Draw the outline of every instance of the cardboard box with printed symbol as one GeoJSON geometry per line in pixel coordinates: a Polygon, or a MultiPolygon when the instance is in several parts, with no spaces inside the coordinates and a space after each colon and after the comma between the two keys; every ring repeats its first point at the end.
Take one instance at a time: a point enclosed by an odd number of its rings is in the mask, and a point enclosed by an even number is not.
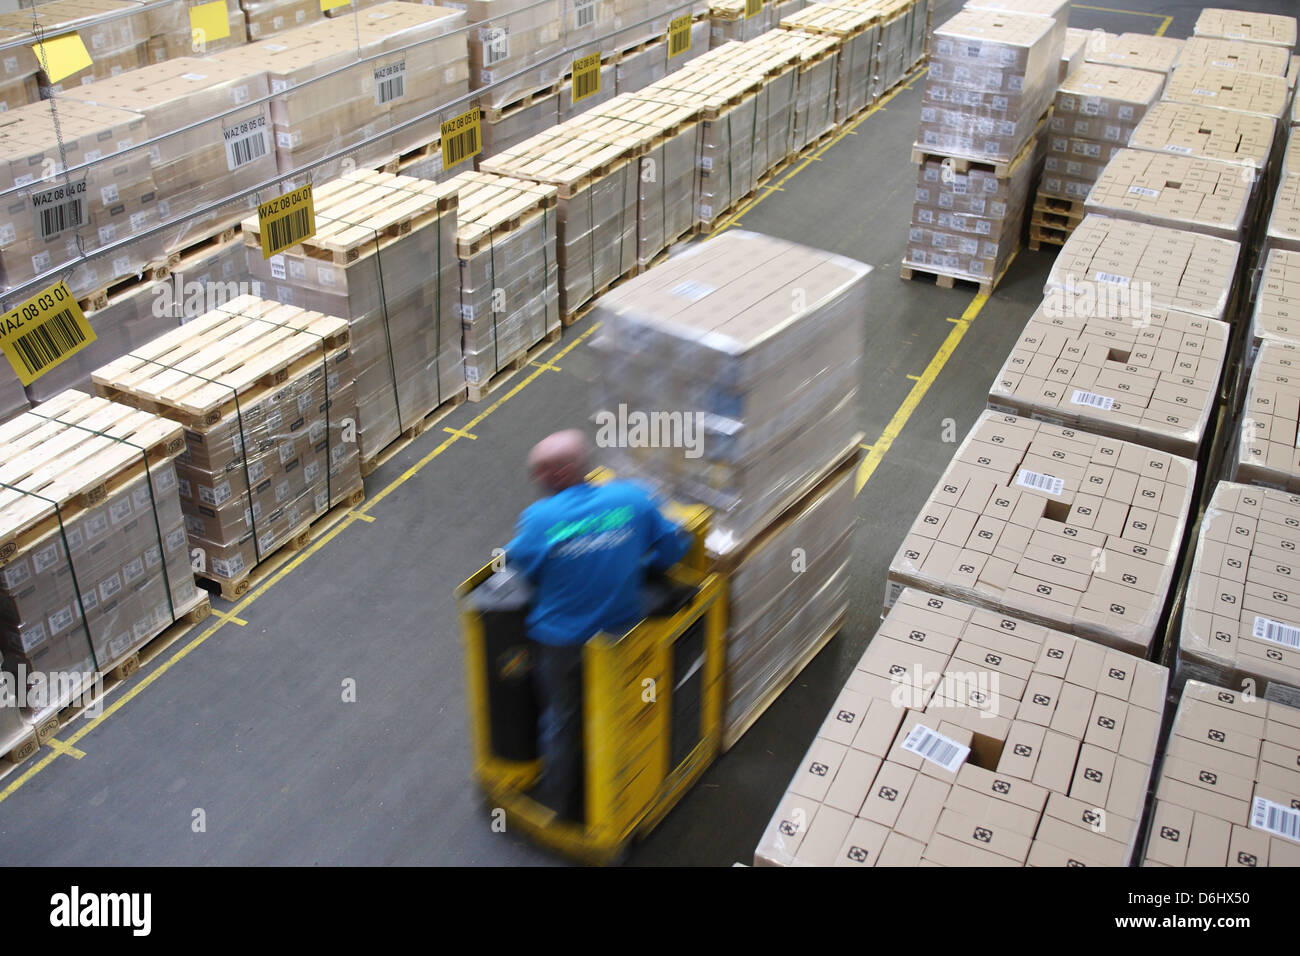
{"type": "Polygon", "coordinates": [[[817,866],[833,866],[837,860],[840,848],[854,822],[854,815],[823,805],[818,811],[799,847],[798,854],[799,862],[804,865],[817,866]]]}
{"type": "Polygon", "coordinates": [[[971,816],[946,807],[941,814],[935,828],[936,834],[949,837],[974,848],[1006,857],[1018,863],[1023,863],[1028,853],[1031,838],[985,816],[971,816]]]}
{"type": "Polygon", "coordinates": [[[866,867],[883,865],[883,849],[892,834],[887,828],[871,821],[856,818],[852,823],[836,857],[834,866],[851,866],[866,867]]]}
{"type": "Polygon", "coordinates": [[[918,775],[917,771],[899,764],[887,761],[881,767],[869,793],[859,813],[859,817],[873,821],[892,829],[918,775]]]}
{"type": "Polygon", "coordinates": [[[1213,7],[1205,7],[1200,13],[1194,26],[1194,36],[1218,38],[1292,48],[1296,45],[1297,31],[1296,17],[1213,7]]]}
{"type": "Polygon", "coordinates": [[[1247,828],[1242,825],[1234,825],[1229,847],[1227,864],[1228,868],[1239,867],[1255,868],[1269,866],[1269,840],[1266,834],[1247,828]]]}
{"type": "Polygon", "coordinates": [[[906,801],[899,813],[894,829],[903,835],[927,843],[933,833],[951,785],[936,778],[919,772],[909,791],[906,801]]]}
{"type": "Polygon", "coordinates": [[[1172,866],[1183,866],[1187,864],[1188,849],[1192,839],[1194,811],[1165,802],[1159,802],[1151,822],[1151,837],[1148,843],[1146,859],[1172,866]]]}
{"type": "Polygon", "coordinates": [[[820,808],[817,802],[789,791],[783,798],[765,831],[755,855],[755,866],[785,866],[794,865],[799,848],[820,808]]]}
{"type": "MultiPolygon", "coordinates": [[[[944,808],[973,819],[983,820],[1031,839],[1042,810],[1033,810],[956,785],[950,791],[944,808]]],[[[1013,782],[1000,777],[1003,784],[1009,785],[1013,782]]]]}
{"type": "Polygon", "coordinates": [[[1116,35],[1103,33],[1100,37],[1092,38],[1085,48],[1085,61],[1091,63],[1096,63],[1167,74],[1173,70],[1185,41],[1175,38],[1138,33],[1127,33],[1116,35]]]}
{"type": "Polygon", "coordinates": [[[1035,764],[1032,782],[1041,787],[1059,793],[1065,793],[1069,790],[1070,782],[1073,777],[1080,744],[1078,740],[1053,731],[1046,730],[1038,758],[1035,764]]]}
{"type": "Polygon", "coordinates": [[[891,831],[886,839],[876,863],[877,866],[903,867],[910,867],[917,866],[920,862],[925,849],[925,844],[891,831]]]}
{"type": "Polygon", "coordinates": [[[1035,836],[1035,844],[1044,843],[1096,865],[1116,867],[1127,865],[1130,851],[1125,845],[1114,841],[1096,831],[1070,823],[1056,817],[1045,815],[1035,836]]]}
{"type": "Polygon", "coordinates": [[[856,816],[866,799],[882,762],[881,758],[851,749],[845,754],[822,803],[826,806],[847,812],[856,816]]]}

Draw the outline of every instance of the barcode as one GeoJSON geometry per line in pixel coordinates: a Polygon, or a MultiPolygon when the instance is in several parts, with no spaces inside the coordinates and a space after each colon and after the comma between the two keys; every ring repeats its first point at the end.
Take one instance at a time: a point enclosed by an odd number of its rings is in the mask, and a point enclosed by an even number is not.
{"type": "Polygon", "coordinates": [[[501,27],[497,28],[490,28],[481,32],[483,43],[483,58],[485,66],[491,66],[509,57],[509,38],[507,28],[501,27]]]}
{"type": "Polygon", "coordinates": [[[684,17],[674,21],[670,24],[668,56],[671,58],[689,50],[691,43],[691,21],[689,17],[684,17]]]}
{"type": "Polygon", "coordinates": [[[956,742],[921,724],[916,724],[908,734],[902,744],[902,748],[942,767],[949,772],[955,773],[969,754],[970,748],[956,742]]]}
{"type": "Polygon", "coordinates": [[[589,26],[595,22],[595,0],[578,0],[575,4],[575,28],[580,29],[589,26]]]}
{"type": "Polygon", "coordinates": [[[1071,400],[1073,404],[1089,406],[1107,411],[1111,410],[1114,402],[1113,398],[1080,390],[1074,390],[1071,400]]]}
{"type": "Polygon", "coordinates": [[[444,168],[456,165],[464,159],[477,153],[480,149],[479,138],[479,126],[475,124],[461,131],[443,139],[444,163],[444,168]]]}
{"type": "Polygon", "coordinates": [[[270,249],[282,249],[310,236],[312,231],[308,207],[293,211],[283,218],[272,220],[266,223],[267,237],[270,249]]]}
{"type": "Polygon", "coordinates": [[[1125,276],[1103,272],[1097,272],[1093,274],[1096,280],[1110,284],[1122,286],[1127,286],[1130,282],[1130,278],[1125,276]]]}
{"type": "Polygon", "coordinates": [[[31,198],[36,214],[37,229],[42,239],[47,241],[66,230],[78,228],[87,221],[85,195],[86,185],[84,181],[66,186],[59,186],[32,194],[31,198]]]}
{"type": "Polygon", "coordinates": [[[1196,95],[1211,97],[1217,96],[1217,91],[1214,91],[1195,88],[1191,92],[1196,95]]]}
{"type": "Polygon", "coordinates": [[[374,70],[375,92],[376,105],[381,106],[405,96],[405,60],[374,70]]]}
{"type": "Polygon", "coordinates": [[[1049,475],[1036,473],[1022,468],[1018,473],[1016,481],[1019,486],[1047,492],[1052,495],[1059,496],[1063,489],[1063,479],[1049,475]]]}
{"type": "Polygon", "coordinates": [[[1131,194],[1137,194],[1149,198],[1157,198],[1161,194],[1159,190],[1149,188],[1137,185],[1131,185],[1127,191],[1131,194]]]}
{"type": "Polygon", "coordinates": [[[1252,633],[1254,638],[1261,639],[1276,643],[1295,649],[1300,649],[1300,627],[1292,626],[1256,615],[1252,633]]]}
{"type": "Polygon", "coordinates": [[[600,82],[600,71],[598,66],[596,69],[574,74],[572,98],[575,102],[599,92],[600,82]]]}
{"type": "Polygon", "coordinates": [[[1162,148],[1167,151],[1179,154],[1188,155],[1192,153],[1192,149],[1188,147],[1182,146],[1175,144],[1167,144],[1162,148]]]}
{"type": "Polygon", "coordinates": [[[269,151],[265,116],[261,116],[224,131],[228,169],[233,171],[266,155],[269,151]]]}
{"type": "Polygon", "coordinates": [[[1252,805],[1251,827],[1269,832],[1296,842],[1300,842],[1300,811],[1288,808],[1262,797],[1256,796],[1252,805]]]}
{"type": "Polygon", "coordinates": [[[32,375],[57,362],[66,354],[73,351],[85,341],[85,334],[68,309],[54,314],[40,325],[13,340],[13,346],[23,363],[28,375],[32,375]]]}

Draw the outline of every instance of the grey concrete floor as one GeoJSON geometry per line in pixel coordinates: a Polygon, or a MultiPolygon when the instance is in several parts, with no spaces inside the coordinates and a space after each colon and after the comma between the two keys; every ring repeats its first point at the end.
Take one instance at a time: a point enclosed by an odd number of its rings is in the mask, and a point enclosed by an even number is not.
{"type": "MultiPolygon", "coordinates": [[[[557,370],[530,368],[511,383],[528,382],[502,402],[462,406],[367,481],[371,521],[355,520],[238,612],[196,646],[176,645],[133,678],[125,694],[149,682],[76,743],[81,756],[60,754],[36,773],[14,773],[0,783],[0,863],[51,865],[147,864],[320,865],[372,864],[533,865],[559,862],[512,832],[497,833],[471,781],[463,666],[451,589],[509,539],[515,515],[533,496],[521,466],[530,443],[553,429],[584,423],[595,365],[582,322],[566,331],[557,370]],[[474,438],[454,438],[443,430],[471,424],[474,438]],[[343,684],[355,681],[355,702],[343,701],[343,684]],[[207,827],[193,832],[198,809],[207,827]]],[[[851,612],[843,629],[745,736],[631,855],[631,863],[719,865],[747,862],[799,759],[875,628],[890,558],[955,447],[942,439],[947,418],[961,437],[984,406],[988,386],[1039,297],[1053,254],[1021,251],[1006,278],[977,315],[858,496],[851,612]]],[[[875,265],[862,382],[862,428],[871,444],[878,439],[936,353],[975,297],[970,287],[947,290],[898,278],[916,173],[908,158],[920,109],[920,82],[897,96],[743,216],[739,226],[834,251],[875,265]]],[[[1187,37],[1202,4],[1153,0],[1116,0],[1132,12],[1075,6],[1071,25],[1187,37]]],[[[1294,0],[1237,0],[1233,5],[1294,15],[1294,0]]],[[[943,0],[933,14],[938,25],[960,4],[943,0]]]]}

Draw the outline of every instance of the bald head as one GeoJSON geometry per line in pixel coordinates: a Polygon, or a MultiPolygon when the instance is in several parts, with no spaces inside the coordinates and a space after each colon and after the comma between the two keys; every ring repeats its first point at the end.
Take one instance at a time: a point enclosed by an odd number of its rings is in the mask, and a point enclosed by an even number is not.
{"type": "Polygon", "coordinates": [[[556,493],[583,481],[588,471],[588,449],[586,436],[580,431],[575,429],[553,433],[536,444],[528,455],[527,465],[531,478],[550,493],[556,493]]]}

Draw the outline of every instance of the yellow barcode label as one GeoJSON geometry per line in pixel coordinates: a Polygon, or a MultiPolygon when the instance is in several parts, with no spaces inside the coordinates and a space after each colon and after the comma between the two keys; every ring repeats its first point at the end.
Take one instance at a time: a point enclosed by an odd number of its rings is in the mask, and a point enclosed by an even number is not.
{"type": "Polygon", "coordinates": [[[30,385],[44,373],[95,341],[96,337],[76,299],[61,281],[6,314],[0,322],[0,346],[24,386],[30,385]]]}
{"type": "Polygon", "coordinates": [[[480,110],[475,108],[441,124],[441,140],[442,166],[444,170],[480,153],[482,148],[480,117],[480,110]]]}
{"type": "Polygon", "coordinates": [[[33,44],[31,48],[51,84],[58,83],[64,79],[91,66],[92,60],[80,36],[75,32],[33,44]]]}
{"type": "Polygon", "coordinates": [[[216,0],[189,8],[189,14],[192,36],[192,49],[197,52],[202,52],[207,44],[230,36],[229,15],[225,0],[216,0]]]}
{"type": "Polygon", "coordinates": [[[691,33],[692,19],[689,14],[672,20],[669,26],[668,57],[673,57],[687,51],[691,48],[691,33]]]}
{"type": "Polygon", "coordinates": [[[762,0],[745,0],[745,19],[751,18],[759,13],[762,7],[762,0]]]}
{"type": "Polygon", "coordinates": [[[316,231],[311,183],[283,194],[268,202],[259,204],[258,211],[260,239],[264,260],[314,235],[316,231]]]}
{"type": "Polygon", "coordinates": [[[600,92],[600,53],[595,53],[576,59],[573,64],[572,73],[572,102],[576,103],[600,92]]]}

